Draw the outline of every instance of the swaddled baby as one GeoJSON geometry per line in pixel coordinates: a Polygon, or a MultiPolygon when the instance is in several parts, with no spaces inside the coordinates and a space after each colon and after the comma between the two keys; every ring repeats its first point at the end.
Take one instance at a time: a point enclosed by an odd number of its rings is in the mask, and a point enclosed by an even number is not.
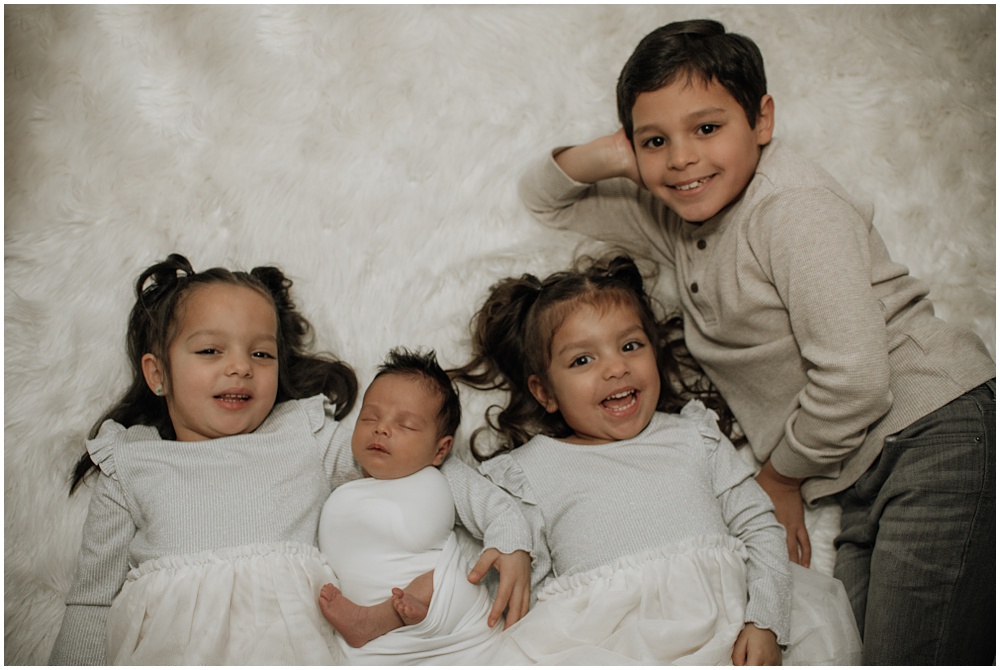
{"type": "MultiPolygon", "coordinates": [[[[352,452],[366,477],[340,486],[329,497],[322,510],[319,529],[319,546],[338,578],[341,587],[324,586],[319,603],[326,618],[337,630],[349,662],[368,664],[431,663],[484,664],[493,656],[501,626],[490,627],[491,604],[486,587],[468,581],[469,568],[454,531],[456,509],[451,486],[459,482],[450,463],[447,478],[437,469],[449,454],[460,413],[457,395],[433,356],[394,351],[366,392],[352,440],[352,452]]],[[[526,527],[512,498],[466,467],[470,476],[462,481],[463,494],[474,496],[497,524],[526,527]]],[[[526,584],[531,565],[526,550],[511,551],[510,559],[523,570],[526,584]]],[[[508,624],[523,614],[529,596],[525,587],[521,602],[512,597],[508,624]]]]}

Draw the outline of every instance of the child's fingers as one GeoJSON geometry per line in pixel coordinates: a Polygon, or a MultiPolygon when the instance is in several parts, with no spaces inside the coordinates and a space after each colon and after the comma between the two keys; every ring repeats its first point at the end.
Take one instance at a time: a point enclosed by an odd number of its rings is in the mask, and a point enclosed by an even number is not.
{"type": "Polygon", "coordinates": [[[527,588],[514,588],[508,605],[506,622],[504,628],[508,628],[525,616],[529,608],[530,596],[527,588]]]}
{"type": "Polygon", "coordinates": [[[475,584],[479,582],[492,566],[499,554],[498,550],[490,548],[484,551],[477,562],[473,567],[468,576],[470,582],[475,584]]]}
{"type": "Polygon", "coordinates": [[[505,579],[502,573],[498,587],[497,595],[488,618],[488,625],[492,628],[502,617],[503,613],[506,608],[511,596],[512,586],[509,579],[505,579]]]}
{"type": "Polygon", "coordinates": [[[809,568],[811,560],[811,544],[806,527],[803,525],[797,530],[798,542],[800,549],[800,557],[799,564],[804,567],[809,568]]]}
{"type": "Polygon", "coordinates": [[[747,641],[745,635],[740,635],[735,643],[731,659],[734,666],[742,666],[746,664],[747,658],[747,641]]]}

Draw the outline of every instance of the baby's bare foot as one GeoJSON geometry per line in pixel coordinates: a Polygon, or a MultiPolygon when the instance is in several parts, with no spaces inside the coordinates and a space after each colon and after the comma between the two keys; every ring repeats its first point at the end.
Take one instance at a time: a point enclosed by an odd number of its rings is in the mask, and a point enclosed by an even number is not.
{"type": "Polygon", "coordinates": [[[342,594],[340,590],[331,584],[326,584],[321,590],[319,600],[321,610],[325,618],[340,634],[350,647],[357,648],[362,647],[370,641],[386,633],[385,623],[378,620],[377,612],[372,612],[372,608],[357,605],[342,594]]]}
{"type": "Polygon", "coordinates": [[[395,587],[392,591],[392,603],[397,613],[406,625],[413,625],[421,622],[426,618],[428,611],[428,605],[407,592],[395,587]]]}

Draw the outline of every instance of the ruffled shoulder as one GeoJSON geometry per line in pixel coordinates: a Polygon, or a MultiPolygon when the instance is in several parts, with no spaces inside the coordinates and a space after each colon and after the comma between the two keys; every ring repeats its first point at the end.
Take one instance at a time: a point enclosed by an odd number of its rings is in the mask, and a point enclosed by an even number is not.
{"type": "Polygon", "coordinates": [[[330,402],[328,398],[322,394],[314,396],[298,401],[307,416],[310,428],[313,433],[319,433],[329,421],[334,421],[333,417],[336,411],[336,405],[330,402]]]}
{"type": "Polygon", "coordinates": [[[150,426],[138,425],[127,428],[113,420],[107,419],[101,426],[96,437],[86,442],[87,449],[92,459],[104,474],[117,480],[117,469],[115,457],[116,451],[134,442],[160,439],[156,430],[150,426]]]}
{"type": "Polygon", "coordinates": [[[706,443],[718,445],[725,437],[718,425],[719,417],[713,410],[709,409],[699,400],[690,400],[681,410],[680,415],[692,421],[706,443]]]}
{"type": "Polygon", "coordinates": [[[265,422],[264,432],[270,429],[277,430],[288,422],[300,422],[304,419],[312,434],[318,433],[331,421],[335,421],[334,416],[337,407],[322,393],[308,398],[284,401],[275,406],[265,422]]]}
{"type": "Polygon", "coordinates": [[[503,453],[480,463],[478,467],[480,472],[498,486],[525,503],[530,504],[537,504],[537,500],[533,494],[530,484],[521,466],[511,453],[503,453]]]}
{"type": "Polygon", "coordinates": [[[722,432],[718,424],[718,415],[712,410],[705,407],[700,401],[692,400],[681,410],[681,415],[693,421],[702,439],[702,443],[708,451],[708,462],[712,472],[714,493],[717,495],[755,475],[755,468],[743,458],[735,446],[722,432]]]}

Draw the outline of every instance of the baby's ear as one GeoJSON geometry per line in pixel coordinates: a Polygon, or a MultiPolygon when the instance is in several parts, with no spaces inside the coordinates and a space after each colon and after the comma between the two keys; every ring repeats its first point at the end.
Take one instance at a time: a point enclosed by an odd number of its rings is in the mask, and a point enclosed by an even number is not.
{"type": "Polygon", "coordinates": [[[529,390],[533,396],[548,413],[555,413],[558,409],[558,404],[548,391],[545,384],[538,375],[529,375],[528,382],[529,390]]]}
{"type": "Polygon", "coordinates": [[[154,394],[161,396],[165,394],[165,378],[164,369],[156,357],[150,353],[145,353],[141,360],[143,374],[147,385],[154,394]]]}
{"type": "Polygon", "coordinates": [[[440,466],[448,455],[453,445],[453,436],[447,436],[440,439],[437,444],[437,449],[431,465],[440,466]]]}

